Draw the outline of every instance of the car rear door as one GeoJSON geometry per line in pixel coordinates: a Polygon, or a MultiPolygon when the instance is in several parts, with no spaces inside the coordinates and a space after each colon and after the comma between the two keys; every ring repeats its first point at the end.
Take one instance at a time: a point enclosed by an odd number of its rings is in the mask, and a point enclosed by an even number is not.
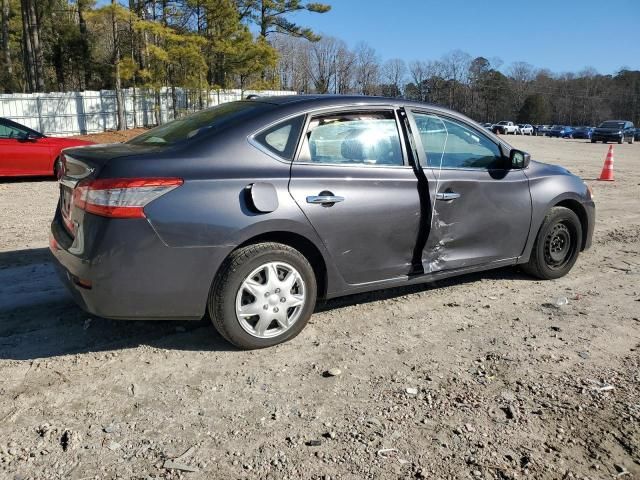
{"type": "Polygon", "coordinates": [[[389,107],[335,109],[312,115],[307,118],[299,150],[291,169],[290,192],[322,240],[344,280],[349,284],[362,284],[411,274],[414,261],[416,240],[420,233],[421,207],[417,177],[407,161],[405,139],[401,132],[397,110],[389,107]]]}
{"type": "Polygon", "coordinates": [[[482,265],[512,263],[522,254],[530,228],[532,207],[527,176],[522,170],[505,168],[507,162],[498,143],[470,124],[443,114],[428,111],[414,110],[410,115],[413,130],[418,133],[415,137],[420,163],[424,170],[435,177],[435,198],[429,236],[423,255],[424,273],[466,268],[482,265]]]}

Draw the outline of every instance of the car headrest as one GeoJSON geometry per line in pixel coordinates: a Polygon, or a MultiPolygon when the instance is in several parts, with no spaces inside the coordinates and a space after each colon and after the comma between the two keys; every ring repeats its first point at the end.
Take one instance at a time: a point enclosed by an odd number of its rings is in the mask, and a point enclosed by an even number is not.
{"type": "Polygon", "coordinates": [[[360,161],[364,160],[365,156],[364,147],[362,143],[359,139],[360,132],[356,131],[349,133],[346,138],[342,141],[341,146],[341,154],[343,158],[351,160],[360,161]]]}

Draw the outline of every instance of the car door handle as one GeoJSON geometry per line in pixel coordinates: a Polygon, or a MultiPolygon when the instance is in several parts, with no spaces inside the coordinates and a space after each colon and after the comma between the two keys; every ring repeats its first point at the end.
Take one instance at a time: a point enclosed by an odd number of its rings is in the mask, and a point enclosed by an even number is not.
{"type": "Polygon", "coordinates": [[[318,195],[316,196],[307,196],[306,199],[307,203],[314,204],[333,204],[344,201],[344,197],[333,195],[318,195]]]}
{"type": "Polygon", "coordinates": [[[438,192],[440,193],[436,193],[436,200],[450,201],[461,197],[461,194],[456,192],[438,192]]]}

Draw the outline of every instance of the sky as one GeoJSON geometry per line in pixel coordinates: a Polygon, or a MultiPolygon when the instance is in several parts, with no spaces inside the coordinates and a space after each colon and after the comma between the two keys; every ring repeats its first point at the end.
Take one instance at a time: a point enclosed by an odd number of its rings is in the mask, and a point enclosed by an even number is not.
{"type": "Polygon", "coordinates": [[[640,71],[640,0],[502,0],[498,2],[483,0],[323,0],[332,6],[332,10],[324,14],[298,13],[292,19],[321,33],[340,38],[353,48],[359,41],[364,41],[374,48],[384,60],[397,57],[406,60],[434,60],[455,49],[459,49],[473,56],[498,57],[504,62],[504,66],[516,61],[524,61],[540,68],[547,68],[556,73],[577,72],[589,66],[604,74],[613,74],[623,66],[640,71]]]}
{"type": "MultiPolygon", "coordinates": [[[[475,57],[498,58],[503,61],[503,68],[516,61],[523,61],[539,68],[546,68],[556,73],[577,72],[589,66],[604,74],[614,74],[623,67],[640,71],[640,0],[475,0],[312,0],[331,4],[332,10],[324,15],[302,12],[292,15],[292,20],[319,33],[340,38],[353,48],[361,41],[366,42],[378,52],[382,60],[401,58],[408,62],[412,60],[435,60],[453,50],[459,49],[475,57]]],[[[106,4],[109,0],[97,0],[98,5],[106,4]]]]}

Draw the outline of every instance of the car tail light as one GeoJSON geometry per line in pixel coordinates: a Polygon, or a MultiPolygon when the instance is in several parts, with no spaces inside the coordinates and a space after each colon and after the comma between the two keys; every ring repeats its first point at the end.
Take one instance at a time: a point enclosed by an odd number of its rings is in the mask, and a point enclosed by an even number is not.
{"type": "Polygon", "coordinates": [[[145,218],[144,207],[149,203],[183,184],[183,180],[179,178],[122,178],[118,179],[102,179],[81,181],[73,190],[73,205],[90,213],[106,217],[121,218],[145,218]]]}

